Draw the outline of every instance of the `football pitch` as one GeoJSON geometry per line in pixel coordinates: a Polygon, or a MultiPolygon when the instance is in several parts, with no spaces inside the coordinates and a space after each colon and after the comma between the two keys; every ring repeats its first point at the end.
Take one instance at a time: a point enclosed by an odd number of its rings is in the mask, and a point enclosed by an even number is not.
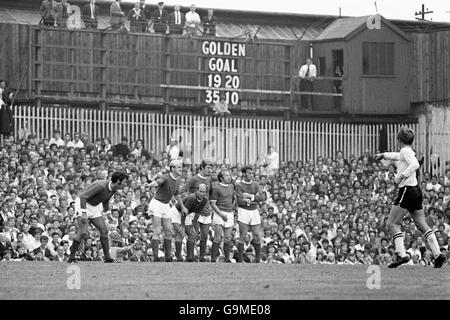
{"type": "Polygon", "coordinates": [[[446,265],[440,269],[418,266],[402,266],[397,269],[389,269],[385,266],[374,272],[366,266],[332,265],[296,265],[250,264],[198,263],[131,263],[107,264],[96,262],[78,263],[72,266],[66,263],[44,262],[0,262],[0,299],[108,299],[131,300],[143,299],[188,300],[257,300],[338,299],[450,299],[450,266],[446,265]]]}

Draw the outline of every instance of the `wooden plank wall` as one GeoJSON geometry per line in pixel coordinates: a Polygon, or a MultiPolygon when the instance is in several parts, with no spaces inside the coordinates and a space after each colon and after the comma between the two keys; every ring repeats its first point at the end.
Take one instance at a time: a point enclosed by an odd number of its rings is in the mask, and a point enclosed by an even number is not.
{"type": "MultiPolygon", "coordinates": [[[[25,72],[26,66],[29,61],[29,26],[16,24],[0,24],[0,79],[8,80],[10,88],[16,89],[20,80],[21,75],[25,72]]],[[[27,73],[21,87],[22,89],[20,97],[28,97],[29,79],[27,73]]]]}
{"type": "Polygon", "coordinates": [[[411,102],[441,102],[450,99],[450,31],[443,31],[431,33],[415,33],[411,34],[413,41],[413,45],[411,71],[412,78],[411,97],[411,102]]]}
{"type": "MultiPolygon", "coordinates": [[[[78,108],[20,106],[15,109],[15,138],[20,138],[20,129],[26,127],[40,139],[46,137],[50,138],[54,129],[58,128],[64,133],[68,132],[72,133],[76,132],[87,133],[92,141],[98,137],[109,137],[114,145],[119,143],[122,136],[126,136],[132,141],[143,139],[145,148],[154,150],[159,156],[172,137],[179,140],[185,157],[198,164],[203,159],[209,159],[215,162],[223,161],[226,157],[231,163],[254,164],[261,155],[266,152],[269,145],[273,146],[279,154],[281,161],[307,161],[321,156],[334,158],[338,150],[342,151],[345,157],[355,156],[359,157],[368,148],[372,154],[378,151],[381,125],[375,124],[336,123],[321,121],[283,121],[236,118],[223,118],[173,114],[169,115],[157,113],[130,111],[106,110],[98,110],[78,108]]],[[[395,123],[387,125],[388,141],[388,150],[397,150],[396,136],[400,127],[405,124],[395,123]]],[[[414,146],[419,152],[425,154],[423,139],[416,139],[414,146]]],[[[407,125],[415,130],[417,138],[421,136],[419,125],[414,122],[407,125]]]]}
{"type": "MultiPolygon", "coordinates": [[[[16,88],[20,77],[31,57],[36,60],[35,51],[38,40],[47,46],[42,51],[42,61],[50,64],[43,65],[42,77],[52,79],[42,83],[43,94],[89,96],[98,98],[102,76],[102,50],[107,52],[107,71],[104,80],[108,82],[107,98],[113,99],[121,96],[125,98],[146,100],[150,97],[162,98],[163,93],[158,84],[166,82],[165,72],[167,67],[163,53],[166,49],[171,55],[170,68],[180,68],[186,71],[178,73],[171,72],[171,84],[187,84],[191,85],[204,84],[206,80],[198,77],[199,63],[206,63],[206,58],[201,62],[189,55],[200,53],[197,42],[186,38],[176,39],[153,35],[118,34],[84,31],[44,30],[40,41],[33,30],[37,28],[28,25],[10,24],[0,24],[0,78],[8,79],[11,88],[16,88]],[[103,42],[101,36],[106,36],[103,42]]],[[[450,30],[430,33],[411,33],[413,44],[411,70],[412,79],[411,100],[414,103],[450,100],[450,30]]],[[[294,47],[263,42],[259,44],[247,42],[247,57],[240,60],[241,88],[256,88],[272,90],[289,90],[289,69],[297,69],[298,64],[304,60],[307,42],[293,43],[294,47]]],[[[170,91],[170,96],[175,99],[199,100],[198,93],[178,89],[170,91]]],[[[36,88],[27,74],[19,98],[32,98],[36,88]]],[[[284,96],[260,95],[260,103],[285,103],[284,96]]],[[[248,104],[256,104],[257,93],[241,93],[241,99],[248,104]]],[[[35,65],[31,65],[30,72],[35,76],[35,65]]]]}

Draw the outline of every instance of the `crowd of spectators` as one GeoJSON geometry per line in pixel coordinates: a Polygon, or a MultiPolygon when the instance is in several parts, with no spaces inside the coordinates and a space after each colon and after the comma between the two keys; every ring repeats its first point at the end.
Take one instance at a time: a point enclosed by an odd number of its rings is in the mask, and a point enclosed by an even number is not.
{"type": "MultiPolygon", "coordinates": [[[[157,8],[153,9],[143,0],[136,1],[133,8],[127,11],[123,7],[122,0],[116,0],[109,6],[110,25],[108,29],[119,31],[125,30],[125,21],[129,20],[129,27],[131,32],[136,32],[164,34],[183,34],[189,36],[216,36],[216,26],[217,20],[212,9],[207,9],[207,14],[202,19],[196,11],[196,6],[192,3],[188,12],[182,13],[179,5],[175,3],[173,12],[169,13],[166,8],[163,1],[158,2],[157,8]]],[[[73,10],[70,3],[66,0],[43,0],[40,9],[41,19],[40,24],[47,26],[63,28],[68,28],[69,17],[73,15],[79,15],[79,20],[73,18],[72,24],[76,25],[76,28],[82,28],[81,20],[86,29],[98,29],[98,21],[100,9],[95,0],[86,0],[86,3],[80,8],[80,12],[73,10]]]]}
{"type": "MultiPolygon", "coordinates": [[[[20,140],[5,138],[0,148],[0,261],[45,260],[66,261],[77,229],[74,206],[79,193],[94,180],[107,178],[117,170],[126,171],[130,177],[125,188],[111,199],[110,210],[104,214],[110,230],[111,254],[118,261],[143,262],[154,261],[150,244],[153,236],[151,217],[146,209],[156,189],[147,186],[162,171],[166,170],[171,157],[182,157],[182,152],[174,140],[158,158],[152,150],[145,150],[143,140],[129,142],[125,136],[119,144],[113,146],[109,138],[98,138],[91,142],[86,134],[60,132],[56,130],[53,137],[38,141],[32,133],[20,140]]],[[[340,151],[333,159],[320,157],[305,162],[281,161],[275,165],[262,162],[256,164],[255,177],[268,198],[259,204],[263,233],[263,263],[326,264],[389,264],[394,254],[393,242],[385,230],[389,211],[397,190],[393,181],[395,166],[388,161],[375,161],[367,151],[362,157],[351,156],[345,159],[340,151]]],[[[446,168],[445,176],[437,176],[424,172],[420,177],[427,223],[433,228],[442,251],[448,251],[450,231],[450,168],[446,168]]],[[[412,257],[410,264],[433,265],[433,259],[428,246],[408,216],[401,222],[407,251],[412,257]]],[[[88,227],[89,236],[78,251],[77,258],[83,261],[102,261],[98,230],[88,227]]],[[[230,165],[225,162],[213,165],[212,178],[216,182],[219,170],[229,170],[235,183],[242,178],[241,164],[230,165]]],[[[254,259],[254,250],[249,234],[245,240],[245,261],[250,262],[254,259]]],[[[184,164],[181,184],[197,172],[197,165],[184,164]]],[[[238,228],[236,224],[232,234],[233,252],[237,255],[238,228]]],[[[267,158],[278,162],[278,156],[272,149],[267,158]]],[[[213,242],[208,241],[207,256],[213,242]]],[[[218,261],[223,261],[223,251],[218,261]]],[[[184,239],[183,257],[186,251],[184,239]]]]}

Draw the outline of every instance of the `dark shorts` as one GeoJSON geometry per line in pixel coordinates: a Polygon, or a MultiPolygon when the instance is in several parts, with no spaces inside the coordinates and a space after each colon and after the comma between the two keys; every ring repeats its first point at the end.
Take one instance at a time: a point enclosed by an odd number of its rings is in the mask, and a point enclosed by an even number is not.
{"type": "Polygon", "coordinates": [[[417,210],[423,209],[422,204],[423,200],[423,196],[420,187],[416,186],[406,186],[399,189],[398,196],[394,201],[394,205],[400,206],[402,208],[406,209],[411,212],[417,210]]]}

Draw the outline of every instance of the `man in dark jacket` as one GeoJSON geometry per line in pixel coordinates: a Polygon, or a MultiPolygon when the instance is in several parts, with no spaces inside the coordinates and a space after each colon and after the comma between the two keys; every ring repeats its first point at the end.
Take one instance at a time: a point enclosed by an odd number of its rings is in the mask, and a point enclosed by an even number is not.
{"type": "Polygon", "coordinates": [[[130,149],[128,145],[128,139],[125,137],[123,137],[120,144],[115,145],[113,148],[113,156],[115,156],[122,155],[124,159],[127,159],[129,154],[130,154],[130,149]]]}

